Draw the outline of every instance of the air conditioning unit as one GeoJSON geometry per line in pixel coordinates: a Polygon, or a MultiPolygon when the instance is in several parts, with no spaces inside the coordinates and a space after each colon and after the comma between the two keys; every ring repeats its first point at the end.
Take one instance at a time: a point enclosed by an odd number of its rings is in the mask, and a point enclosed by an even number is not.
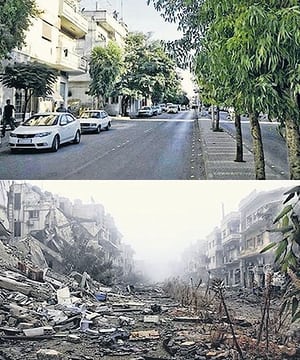
{"type": "Polygon", "coordinates": [[[32,220],[28,220],[27,223],[28,226],[34,226],[34,221],[32,220]]]}

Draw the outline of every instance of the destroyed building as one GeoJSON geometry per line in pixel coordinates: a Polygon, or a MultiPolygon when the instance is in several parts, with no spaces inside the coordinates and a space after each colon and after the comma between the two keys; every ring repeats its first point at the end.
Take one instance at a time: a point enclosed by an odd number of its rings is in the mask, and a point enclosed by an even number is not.
{"type": "MultiPolygon", "coordinates": [[[[134,268],[133,261],[133,252],[127,249],[123,251],[121,240],[122,236],[118,230],[111,215],[105,213],[104,206],[93,201],[89,204],[83,204],[81,200],[75,200],[73,204],[69,199],[52,194],[28,183],[19,183],[13,182],[8,189],[6,199],[4,194],[2,204],[7,200],[7,206],[2,205],[3,213],[7,213],[7,220],[10,242],[18,247],[22,246],[23,250],[26,242],[26,251],[30,256],[33,252],[37,253],[37,246],[41,249],[49,266],[59,271],[65,266],[62,252],[66,245],[72,245],[80,237],[84,236],[87,241],[87,245],[100,253],[104,260],[112,263],[114,267],[120,268],[120,274],[126,274],[134,268]]],[[[44,260],[40,258],[39,265],[45,266],[44,260]]]]}
{"type": "MultiPolygon", "coordinates": [[[[278,239],[278,233],[271,232],[267,231],[272,228],[274,220],[282,205],[283,195],[286,189],[275,189],[277,190],[258,192],[254,191],[240,202],[238,211],[232,212],[225,215],[221,221],[220,227],[215,227],[213,231],[206,236],[207,250],[206,252],[207,260],[198,256],[198,265],[194,264],[196,255],[192,252],[186,252],[184,262],[193,266],[204,279],[208,276],[222,278],[226,286],[235,287],[244,287],[251,288],[255,286],[263,286],[265,281],[265,275],[268,270],[273,267],[274,254],[272,250],[264,253],[260,253],[262,249],[272,242],[278,239]]],[[[190,273],[190,269],[186,266],[184,278],[190,273]]]]}

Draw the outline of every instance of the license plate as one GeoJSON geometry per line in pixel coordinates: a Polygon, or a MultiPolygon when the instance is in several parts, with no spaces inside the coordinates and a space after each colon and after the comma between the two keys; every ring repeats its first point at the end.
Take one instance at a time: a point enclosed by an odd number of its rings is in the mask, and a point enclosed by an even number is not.
{"type": "Polygon", "coordinates": [[[32,139],[28,138],[23,138],[25,139],[18,139],[18,143],[21,144],[31,144],[32,143],[32,139]]]}

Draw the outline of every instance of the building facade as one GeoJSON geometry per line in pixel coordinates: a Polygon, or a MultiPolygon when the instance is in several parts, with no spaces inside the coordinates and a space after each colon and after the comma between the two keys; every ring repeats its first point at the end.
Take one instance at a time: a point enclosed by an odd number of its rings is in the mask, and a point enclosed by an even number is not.
{"type": "MultiPolygon", "coordinates": [[[[37,62],[46,64],[59,71],[59,76],[55,86],[53,95],[43,98],[33,99],[30,105],[29,112],[44,111],[52,111],[61,103],[67,104],[69,88],[69,76],[84,74],[87,70],[87,60],[77,52],[77,40],[84,37],[88,32],[88,22],[81,12],[79,0],[52,0],[50,3],[43,0],[35,0],[40,13],[37,18],[32,19],[32,24],[28,30],[26,36],[26,43],[20,50],[16,49],[11,54],[12,62],[37,62]]],[[[13,99],[18,114],[22,112],[24,101],[24,94],[20,91],[15,91],[11,89],[2,88],[0,92],[0,101],[3,105],[7,98],[13,99]]],[[[4,66],[8,64],[8,62],[4,62],[4,66]]]]}
{"type": "Polygon", "coordinates": [[[240,228],[240,216],[239,212],[231,212],[224,217],[221,222],[221,242],[223,249],[224,280],[227,286],[234,286],[240,284],[240,243],[241,239],[240,228]]]}
{"type": "MultiPolygon", "coordinates": [[[[226,286],[233,287],[243,287],[250,288],[264,286],[266,274],[272,269],[274,271],[274,253],[272,250],[262,253],[260,252],[269,244],[280,240],[280,233],[267,231],[274,227],[273,222],[282,207],[282,203],[286,189],[282,188],[274,190],[261,192],[254,191],[241,201],[239,205],[238,211],[232,212],[223,217],[221,221],[220,228],[216,227],[206,238],[207,246],[207,263],[206,270],[210,276],[223,279],[226,286]]],[[[185,252],[184,260],[185,266],[184,271],[185,275],[190,274],[191,270],[201,266],[202,262],[195,263],[194,253],[189,247],[185,252]]]]}
{"type": "MultiPolygon", "coordinates": [[[[126,24],[122,20],[115,16],[107,10],[102,9],[100,10],[84,10],[83,14],[86,18],[88,22],[88,33],[82,38],[77,40],[77,51],[85,59],[89,60],[93,49],[98,46],[105,47],[109,41],[115,41],[120,47],[124,46],[125,39],[128,32],[126,24]]],[[[89,88],[90,78],[88,71],[86,73],[79,76],[70,76],[70,95],[68,102],[75,108],[81,107],[84,108],[95,108],[94,98],[87,93],[89,88]]],[[[109,98],[106,107],[107,112],[111,115],[116,115],[120,113],[120,96],[109,98]]]]}

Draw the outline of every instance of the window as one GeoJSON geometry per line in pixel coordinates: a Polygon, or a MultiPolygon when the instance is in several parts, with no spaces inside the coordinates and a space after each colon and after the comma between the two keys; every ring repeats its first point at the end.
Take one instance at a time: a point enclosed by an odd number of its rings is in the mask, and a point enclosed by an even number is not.
{"type": "Polygon", "coordinates": [[[67,118],[67,122],[70,123],[74,122],[74,118],[71,116],[67,114],[66,116],[67,118]]]}
{"type": "Polygon", "coordinates": [[[252,238],[248,239],[246,241],[246,247],[247,249],[252,248],[254,248],[255,242],[254,244],[254,239],[252,238]]]}
{"type": "Polygon", "coordinates": [[[21,193],[15,193],[14,198],[14,210],[20,210],[21,208],[21,193]]]}
{"type": "Polygon", "coordinates": [[[19,221],[15,221],[14,224],[14,236],[16,237],[20,237],[21,235],[21,222],[19,221]]]}
{"type": "Polygon", "coordinates": [[[258,246],[263,244],[263,234],[259,234],[257,237],[257,244],[258,246]]]}
{"type": "Polygon", "coordinates": [[[29,217],[30,219],[39,218],[39,211],[37,210],[30,210],[29,213],[29,217]]]}
{"type": "Polygon", "coordinates": [[[46,40],[51,41],[52,39],[52,26],[46,22],[44,21],[43,20],[42,27],[42,38],[46,40]]]}

